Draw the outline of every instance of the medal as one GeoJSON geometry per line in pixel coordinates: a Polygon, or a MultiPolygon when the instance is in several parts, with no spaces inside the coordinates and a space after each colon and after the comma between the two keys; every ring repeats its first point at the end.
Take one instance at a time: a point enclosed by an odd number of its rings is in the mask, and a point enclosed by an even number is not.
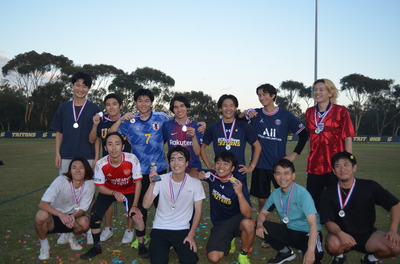
{"type": "Polygon", "coordinates": [[[282,222],[286,224],[289,223],[289,219],[286,215],[282,220],[282,222]]]}
{"type": "Polygon", "coordinates": [[[185,125],[182,126],[182,131],[185,132],[187,132],[187,126],[185,125]]]}
{"type": "Polygon", "coordinates": [[[130,119],[130,123],[134,124],[136,122],[135,118],[131,118],[133,119],[130,119]]]}
{"type": "Polygon", "coordinates": [[[344,210],[340,210],[338,214],[339,216],[343,218],[345,215],[345,214],[344,210]]]}
{"type": "Polygon", "coordinates": [[[323,121],[326,116],[332,107],[331,108],[331,104],[329,104],[326,111],[321,115],[318,111],[318,106],[315,107],[315,111],[314,115],[315,119],[315,124],[317,128],[315,129],[315,133],[317,134],[321,133],[324,129],[324,125],[323,121]],[[319,122],[318,121],[317,115],[321,118],[319,122]]]}
{"type": "Polygon", "coordinates": [[[170,193],[170,199],[172,203],[171,208],[173,211],[176,207],[176,205],[175,205],[178,198],[182,189],[183,189],[187,179],[187,174],[185,173],[184,179],[182,181],[177,195],[175,199],[175,196],[172,184],[172,172],[171,174],[169,183],[170,193]]]}
{"type": "Polygon", "coordinates": [[[230,150],[231,149],[231,145],[226,145],[225,148],[226,150],[230,150]]]}
{"type": "Polygon", "coordinates": [[[290,193],[287,202],[285,206],[282,197],[282,191],[278,192],[280,193],[280,204],[282,208],[282,212],[284,216],[282,219],[282,222],[285,224],[289,223],[289,219],[288,214],[289,213],[291,197],[292,197],[295,186],[295,184],[296,183],[292,182],[290,193]]]}
{"type": "Polygon", "coordinates": [[[73,129],[74,127],[75,129],[79,127],[79,124],[75,122],[73,125],[73,129]]]}
{"type": "Polygon", "coordinates": [[[78,114],[78,117],[76,114],[75,105],[73,100],[72,103],[72,109],[74,121],[75,121],[73,125],[73,128],[77,129],[79,126],[78,121],[83,111],[83,109],[84,109],[87,102],[87,100],[85,100],[85,102],[82,106],[78,114]]]}
{"type": "Polygon", "coordinates": [[[99,111],[101,112],[98,113],[99,115],[101,119],[104,115],[103,112],[99,111]]]}
{"type": "Polygon", "coordinates": [[[171,207],[172,210],[175,210],[176,207],[175,204],[172,204],[171,207]]]}
{"type": "Polygon", "coordinates": [[[82,196],[83,190],[84,192],[85,182],[83,182],[82,186],[78,189],[80,190],[78,194],[75,192],[75,188],[73,183],[74,182],[70,181],[70,187],[72,195],[74,202],[74,203],[73,207],[75,211],[78,211],[80,209],[79,202],[82,196]]]}
{"type": "Polygon", "coordinates": [[[74,210],[77,211],[80,209],[79,205],[78,204],[74,204],[74,210]]]}
{"type": "Polygon", "coordinates": [[[224,132],[225,142],[226,142],[225,149],[229,151],[231,148],[230,141],[231,143],[233,132],[234,132],[236,119],[234,119],[234,120],[231,127],[230,131],[231,131],[228,139],[227,134],[224,121],[222,120],[221,119],[223,134],[224,132]]]}

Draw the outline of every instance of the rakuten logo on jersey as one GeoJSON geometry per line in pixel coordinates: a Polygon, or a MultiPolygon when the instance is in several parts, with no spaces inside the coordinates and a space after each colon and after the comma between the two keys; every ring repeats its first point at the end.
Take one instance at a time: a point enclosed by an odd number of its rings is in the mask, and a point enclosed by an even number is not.
{"type": "Polygon", "coordinates": [[[169,142],[170,145],[175,146],[179,145],[182,146],[192,146],[193,144],[193,142],[191,141],[182,140],[184,141],[176,140],[174,140],[170,139],[169,142]]]}

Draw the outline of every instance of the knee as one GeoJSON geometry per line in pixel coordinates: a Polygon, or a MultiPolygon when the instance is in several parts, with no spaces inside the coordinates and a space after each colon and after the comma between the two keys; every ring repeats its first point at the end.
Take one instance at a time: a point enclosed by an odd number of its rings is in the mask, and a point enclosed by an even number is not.
{"type": "Polygon", "coordinates": [[[250,219],[244,219],[241,221],[242,231],[246,231],[244,232],[251,234],[255,232],[255,227],[254,222],[250,219]]]}
{"type": "Polygon", "coordinates": [[[77,219],[76,218],[76,223],[81,232],[87,232],[85,231],[89,230],[90,226],[90,222],[88,218],[89,217],[83,216],[82,216],[77,219]]]}
{"type": "Polygon", "coordinates": [[[335,256],[343,253],[342,244],[341,246],[340,240],[336,237],[332,235],[328,235],[326,239],[325,244],[326,249],[329,254],[335,256]]]}
{"type": "Polygon", "coordinates": [[[50,216],[51,215],[47,212],[42,210],[39,210],[36,215],[35,218],[35,223],[39,224],[43,224],[47,222],[50,216]]]}
{"type": "Polygon", "coordinates": [[[91,211],[90,220],[90,228],[95,229],[97,229],[101,227],[101,217],[99,217],[96,213],[92,212],[91,211]]]}
{"type": "Polygon", "coordinates": [[[208,261],[212,263],[217,263],[222,259],[223,255],[223,254],[221,251],[222,254],[219,254],[220,252],[212,251],[213,252],[208,252],[207,255],[208,261]]]}

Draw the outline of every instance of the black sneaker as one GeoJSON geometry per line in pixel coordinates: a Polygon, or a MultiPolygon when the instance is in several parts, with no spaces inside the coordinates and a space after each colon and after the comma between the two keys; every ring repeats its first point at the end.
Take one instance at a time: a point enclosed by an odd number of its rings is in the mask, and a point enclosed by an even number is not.
{"type": "Polygon", "coordinates": [[[345,263],[346,257],[344,254],[342,258],[335,257],[337,256],[332,257],[332,261],[331,264],[341,264],[345,263]]]}
{"type": "Polygon", "coordinates": [[[150,254],[148,250],[145,245],[139,245],[138,250],[139,251],[138,255],[142,258],[149,258],[150,254]]]}
{"type": "Polygon", "coordinates": [[[80,254],[80,258],[86,260],[94,257],[99,254],[102,254],[102,250],[101,248],[93,247],[86,253],[81,255],[80,254]]]}
{"type": "Polygon", "coordinates": [[[360,263],[363,264],[374,264],[379,262],[377,261],[370,261],[368,258],[368,254],[364,255],[360,260],[360,263]]]}
{"type": "Polygon", "coordinates": [[[290,261],[296,258],[296,254],[291,250],[286,253],[282,253],[278,252],[278,253],[275,257],[268,260],[268,263],[271,264],[281,264],[285,262],[290,261]]]}

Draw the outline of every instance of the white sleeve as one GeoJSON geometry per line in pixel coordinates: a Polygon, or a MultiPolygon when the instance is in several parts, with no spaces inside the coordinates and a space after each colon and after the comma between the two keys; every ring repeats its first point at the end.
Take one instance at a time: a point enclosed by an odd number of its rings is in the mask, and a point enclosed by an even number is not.
{"type": "Polygon", "coordinates": [[[194,179],[197,181],[196,184],[194,197],[194,201],[197,201],[202,200],[206,198],[204,190],[204,188],[201,181],[197,179],[194,179]]]}
{"type": "Polygon", "coordinates": [[[93,180],[88,180],[86,181],[85,182],[85,189],[79,202],[79,207],[86,212],[89,208],[93,198],[94,197],[95,187],[93,180]]]}
{"type": "Polygon", "coordinates": [[[51,203],[55,201],[62,187],[64,178],[66,176],[58,176],[51,184],[47,189],[43,195],[41,199],[42,201],[51,203]]]}
{"type": "Polygon", "coordinates": [[[103,165],[107,160],[103,158],[97,162],[95,167],[94,176],[94,184],[99,185],[104,185],[105,181],[105,176],[102,170],[103,165]]]}

